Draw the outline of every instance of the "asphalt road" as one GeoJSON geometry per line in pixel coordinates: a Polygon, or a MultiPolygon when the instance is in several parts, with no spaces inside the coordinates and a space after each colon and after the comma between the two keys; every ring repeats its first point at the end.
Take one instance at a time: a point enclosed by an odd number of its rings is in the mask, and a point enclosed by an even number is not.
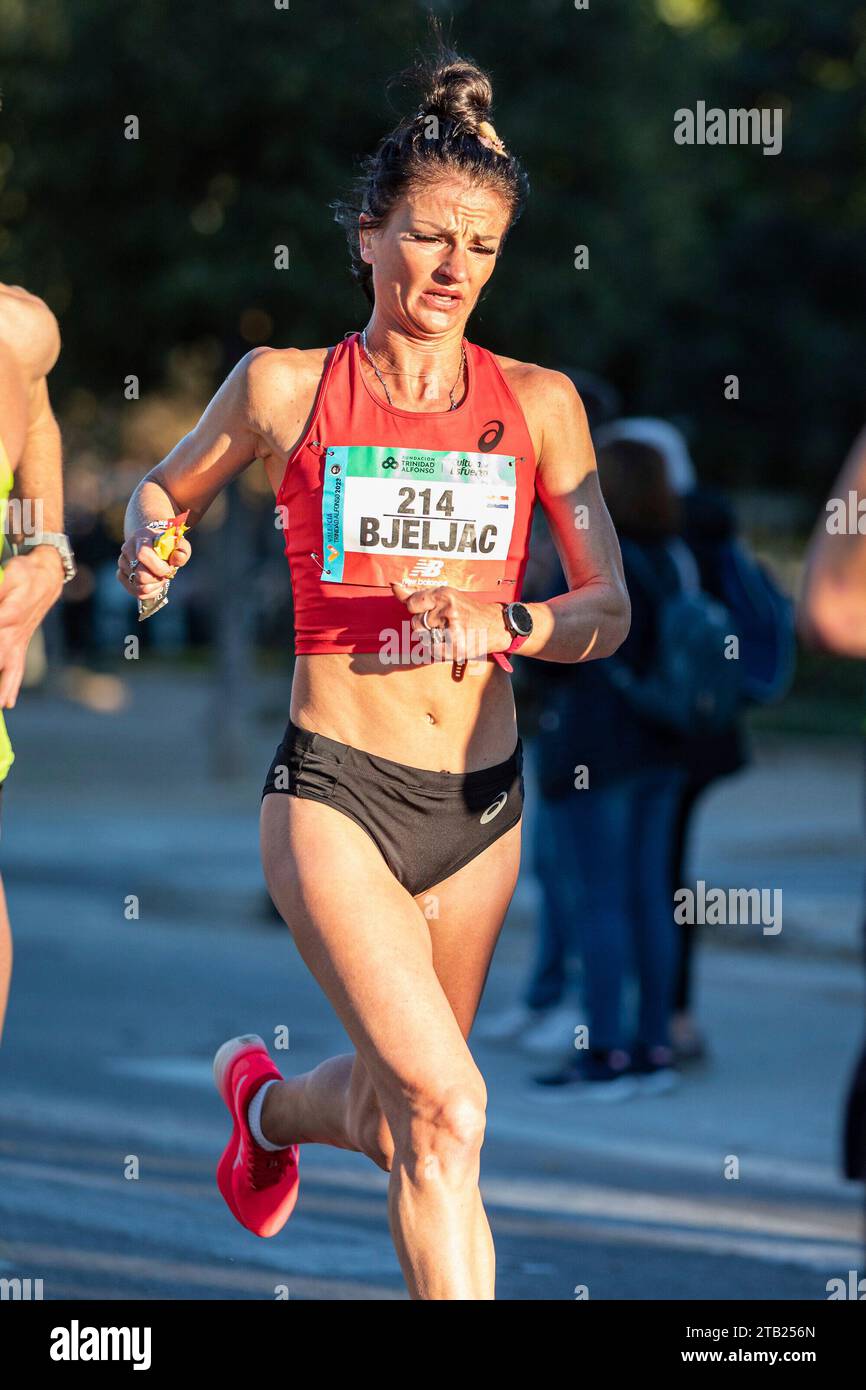
{"type": "MultiPolygon", "coordinates": [[[[386,1222],[386,1177],[361,1157],[310,1146],[302,1150],[300,1201],[288,1226],[275,1240],[259,1241],[236,1225],[216,1192],[213,1169],[227,1134],[227,1117],[210,1081],[211,1056],[221,1040],[238,1032],[290,1029],[283,1069],[301,1071],[348,1043],[283,930],[265,912],[257,855],[254,792],[215,788],[207,797],[194,784],[195,752],[160,746],[156,771],[174,759],[185,789],[170,815],[137,815],[129,788],[154,786],[155,767],[141,764],[144,734],[107,728],[95,764],[78,746],[97,715],[44,702],[19,722],[18,787],[4,808],[3,869],[16,930],[15,988],[0,1062],[0,1278],[42,1278],[45,1299],[205,1298],[388,1299],[405,1297],[386,1222]],[[78,737],[75,756],[60,756],[71,727],[78,737]],[[129,894],[139,897],[138,920],[123,915],[129,894]]],[[[606,1105],[536,1098],[525,1084],[534,1064],[513,1045],[473,1044],[492,1097],[481,1180],[497,1244],[500,1299],[571,1300],[584,1287],[592,1299],[825,1299],[827,1280],[862,1267],[862,1189],[839,1178],[839,1119],[842,1096],[863,1025],[863,980],[849,932],[848,949],[830,950],[783,938],[717,939],[701,957],[700,1000],[713,1058],[670,1095],[606,1105]],[[740,1165],[737,1179],[724,1176],[732,1155],[740,1165]]],[[[509,1001],[518,992],[529,953],[534,895],[528,879],[516,899],[490,977],[484,1013],[509,1001]]]]}

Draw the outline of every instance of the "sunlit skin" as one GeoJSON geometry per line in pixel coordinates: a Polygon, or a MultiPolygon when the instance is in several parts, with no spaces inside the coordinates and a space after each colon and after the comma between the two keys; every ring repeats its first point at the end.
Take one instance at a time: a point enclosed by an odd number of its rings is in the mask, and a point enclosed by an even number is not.
{"type": "Polygon", "coordinates": [[[367,326],[367,341],[394,397],[390,381],[395,380],[405,408],[448,408],[448,392],[457,380],[462,342],[468,320],[485,285],[492,277],[509,219],[502,202],[485,191],[448,180],[422,193],[411,194],[394,209],[384,231],[367,230],[362,219],[360,234],[361,258],[374,268],[376,303],[367,326]],[[425,291],[443,289],[460,296],[455,309],[441,309],[425,299],[425,291]]]}
{"type": "MultiPolygon", "coordinates": [[[[825,506],[819,515],[806,557],[800,602],[798,606],[798,627],[803,640],[815,647],[840,656],[862,659],[866,656],[866,535],[859,530],[861,516],[855,515],[856,529],[835,534],[828,525],[828,513],[825,506]]],[[[866,496],[866,432],[865,428],[852,447],[831,492],[831,497],[842,502],[847,512],[851,491],[859,504],[866,496]]]]}
{"type": "MultiPolygon", "coordinates": [[[[41,501],[43,530],[63,531],[60,434],[51,408],[46,379],[60,352],[60,336],[56,318],[45,303],[22,287],[0,284],[0,439],[16,479],[12,496],[41,501]]],[[[8,559],[0,585],[0,709],[14,707],[23,677],[27,650],[31,637],[61,592],[64,571],[57,550],[44,545],[23,556],[8,559]]],[[[5,900],[0,883],[0,1033],[2,1037],[12,969],[12,942],[5,900]]]]}
{"type": "MultiPolygon", "coordinates": [[[[356,1050],[269,1089],[263,1109],[263,1130],[272,1143],[319,1142],[363,1152],[388,1172],[391,1231],[408,1287],[414,1299],[493,1299],[495,1253],[477,1185],[486,1106],[486,1088],[466,1043],[519,867],[520,825],[507,832],[462,870],[416,899],[403,890],[364,831],[331,806],[273,793],[262,801],[261,846],[267,883],[302,955],[344,1024],[356,1050]]],[[[497,194],[450,177],[401,201],[381,229],[359,228],[361,252],[372,268],[376,305],[367,325],[368,346],[396,406],[419,412],[444,410],[464,396],[465,380],[459,380],[461,344],[472,310],[495,268],[508,217],[497,194]],[[459,303],[442,308],[426,296],[429,290],[457,290],[459,303]]],[[[464,681],[453,681],[450,661],[385,669],[378,653],[297,656],[291,698],[293,722],[369,752],[420,768],[461,772],[496,765],[511,756],[518,734],[509,676],[490,660],[470,661],[464,681]]],[[[601,496],[585,414],[571,381],[558,372],[505,357],[497,358],[527,421],[537,461],[536,487],[566,573],[569,592],[530,606],[535,630],[522,652],[566,664],[612,653],[629,630],[629,608],[616,538],[601,496]],[[587,508],[587,528],[575,528],[576,506],[587,508]]],[[[308,424],[327,349],[264,349],[249,353],[224,383],[193,431],[144,479],[130,502],[118,576],[132,593],[152,591],[167,571],[153,557],[144,523],[190,508],[192,525],[231,478],[260,457],[276,494],[289,456],[308,424]],[[129,564],[137,554],[142,585],[129,585],[129,564]]],[[[510,643],[500,607],[448,587],[412,592],[395,585],[416,630],[426,608],[429,622],[502,652],[510,643]]],[[[363,363],[373,392],[386,400],[373,368],[363,363]]],[[[192,551],[187,543],[170,559],[181,566],[192,551]]]]}

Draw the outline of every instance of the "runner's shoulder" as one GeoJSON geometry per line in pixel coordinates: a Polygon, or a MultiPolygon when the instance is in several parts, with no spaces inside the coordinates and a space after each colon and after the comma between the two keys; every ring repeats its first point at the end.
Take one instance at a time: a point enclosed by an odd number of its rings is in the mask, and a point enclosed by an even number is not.
{"type": "Polygon", "coordinates": [[[522,405],[552,405],[571,406],[580,401],[579,394],[569,376],[564,372],[532,363],[494,354],[497,363],[504,374],[509,386],[522,405]]]}
{"type": "Polygon", "coordinates": [[[536,364],[496,355],[496,360],[526,419],[539,462],[543,456],[545,429],[559,433],[581,428],[581,422],[586,419],[583,403],[571,379],[566,373],[536,364]]]}
{"type": "Polygon", "coordinates": [[[310,404],[322,375],[328,351],[327,347],[311,349],[262,347],[251,350],[242,361],[244,391],[251,419],[263,422],[273,419],[275,412],[282,415],[293,403],[305,408],[310,404]]]}
{"type": "Polygon", "coordinates": [[[250,396],[265,399],[275,392],[284,400],[287,389],[295,393],[320,380],[328,351],[327,347],[310,349],[288,348],[276,348],[263,346],[254,349],[244,358],[246,383],[250,396]]]}

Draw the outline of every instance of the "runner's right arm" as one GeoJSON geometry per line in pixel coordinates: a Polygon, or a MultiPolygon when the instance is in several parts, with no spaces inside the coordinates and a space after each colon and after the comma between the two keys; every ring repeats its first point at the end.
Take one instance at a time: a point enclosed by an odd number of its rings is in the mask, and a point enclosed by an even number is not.
{"type": "Polygon", "coordinates": [[[200,520],[222,489],[260,455],[258,375],[253,365],[270,350],[259,347],[240,360],[209,403],[195,427],[140,482],[128,504],[125,520],[125,540],[118,563],[118,580],[134,597],[145,598],[155,593],[174,568],[187,564],[192,549],[186,536],[180,539],[168,562],[162,561],[153,549],[153,531],[148,529],[148,522],[166,520],[188,510],[190,527],[200,520]],[[130,565],[137,558],[136,584],[130,584],[130,565]]]}

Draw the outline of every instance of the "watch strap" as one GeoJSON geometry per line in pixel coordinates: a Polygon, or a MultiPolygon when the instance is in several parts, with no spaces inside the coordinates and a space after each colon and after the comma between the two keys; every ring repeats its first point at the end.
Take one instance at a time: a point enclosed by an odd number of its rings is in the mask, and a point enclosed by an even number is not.
{"type": "Polygon", "coordinates": [[[42,531],[38,539],[26,539],[14,548],[17,554],[26,554],[42,545],[47,545],[57,550],[62,562],[64,573],[64,583],[74,578],[76,571],[74,556],[68,537],[65,533],[42,531]]]}
{"type": "Polygon", "coordinates": [[[505,652],[492,653],[492,657],[508,674],[513,673],[513,667],[506,657],[511,654],[516,653],[524,644],[528,639],[529,634],[515,637],[505,652]]]}

